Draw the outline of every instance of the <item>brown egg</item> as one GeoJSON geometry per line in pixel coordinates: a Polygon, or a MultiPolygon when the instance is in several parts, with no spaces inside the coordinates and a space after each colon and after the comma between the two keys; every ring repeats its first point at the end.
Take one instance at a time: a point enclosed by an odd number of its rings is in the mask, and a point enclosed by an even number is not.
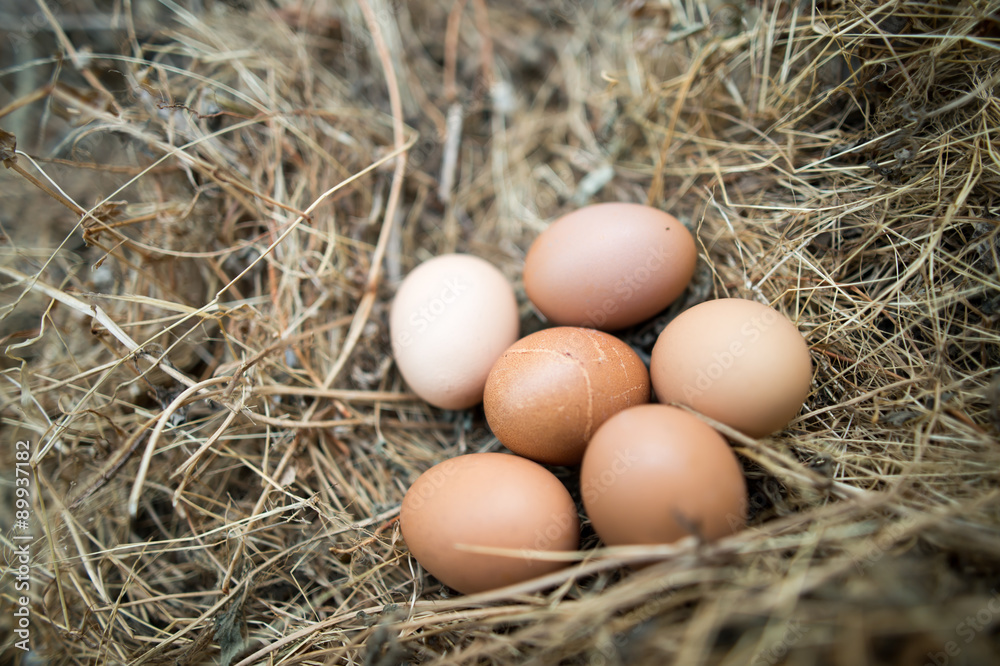
{"type": "Polygon", "coordinates": [[[501,443],[516,453],[546,464],[567,465],[579,463],[590,437],[603,422],[622,409],[649,401],[650,387],[648,372],[640,358],[627,344],[609,334],[591,329],[568,327],[558,327],[537,332],[516,342],[501,355],[488,376],[484,397],[485,414],[490,427],[501,443]]]}
{"type": "Polygon", "coordinates": [[[745,525],[747,503],[745,482],[740,464],[724,438],[698,418],[678,408],[662,405],[641,405],[617,413],[598,429],[588,446],[581,468],[581,488],[585,509],[596,532],[607,545],[664,544],[694,534],[705,540],[714,540],[738,531],[745,525]]]}
{"type": "Polygon", "coordinates": [[[400,523],[402,534],[411,553],[426,570],[448,586],[467,594],[503,587],[556,571],[568,563],[532,559],[526,552],[512,557],[469,552],[458,548],[459,544],[527,551],[574,551],[579,544],[579,522],[574,502],[563,484],[550,472],[538,464],[517,456],[498,453],[475,453],[449,459],[433,467],[419,477],[406,493],[401,508],[400,523]]]}
{"type": "Polygon", "coordinates": [[[681,403],[753,437],[762,437],[782,429],[796,416],[809,392],[812,370],[809,349],[797,327],[777,310],[756,302],[742,299],[721,299],[702,303],[687,310],[671,321],[659,336],[652,352],[651,375],[655,393],[658,401],[681,403]]]}
{"type": "Polygon", "coordinates": [[[518,338],[519,314],[513,289],[504,275],[487,261],[471,255],[449,254],[430,259],[413,270],[402,282],[391,307],[390,318],[391,343],[395,361],[406,382],[415,393],[431,404],[446,409],[462,409],[481,403],[486,378],[492,366],[501,353],[518,338]]]}
{"type": "Polygon", "coordinates": [[[690,232],[673,216],[652,207],[630,203],[602,203],[584,207],[555,220],[532,244],[526,257],[523,273],[526,294],[541,313],[554,324],[590,327],[606,330],[616,330],[638,323],[659,313],[685,290],[694,272],[697,256],[694,240],[690,232]]]}

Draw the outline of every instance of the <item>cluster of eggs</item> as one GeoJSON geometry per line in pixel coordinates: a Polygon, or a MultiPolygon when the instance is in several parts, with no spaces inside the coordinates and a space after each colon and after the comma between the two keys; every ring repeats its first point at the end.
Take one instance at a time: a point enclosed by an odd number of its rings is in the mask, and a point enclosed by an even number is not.
{"type": "Polygon", "coordinates": [[[692,234],[670,214],[639,204],[609,203],[585,207],[556,220],[534,241],[526,257],[523,278],[528,299],[553,326],[519,339],[518,301],[507,278],[487,261],[468,255],[443,255],[420,264],[400,285],[389,318],[396,363],[411,389],[429,403],[451,410],[483,404],[488,424],[501,443],[515,454],[473,453],[446,460],[421,475],[408,490],[401,508],[401,530],[411,553],[426,570],[459,592],[471,593],[509,585],[558,570],[568,558],[548,554],[577,550],[580,521],[572,495],[546,465],[579,465],[583,508],[598,535],[608,545],[671,543],[690,534],[709,541],[738,531],[746,521],[746,488],[741,466],[724,438],[702,420],[669,402],[682,404],[756,438],[783,429],[798,412],[809,391],[812,368],[807,344],[793,323],[771,307],[743,299],[708,300],[681,313],[666,326],[653,347],[649,370],[632,347],[610,333],[639,323],[661,312],[688,287],[698,258],[692,234]]]}

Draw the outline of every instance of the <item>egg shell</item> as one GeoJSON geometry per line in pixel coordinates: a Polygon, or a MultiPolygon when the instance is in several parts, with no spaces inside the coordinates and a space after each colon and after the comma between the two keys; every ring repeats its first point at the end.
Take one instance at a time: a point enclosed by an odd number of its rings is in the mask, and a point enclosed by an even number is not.
{"type": "Polygon", "coordinates": [[[467,594],[493,589],[521,582],[556,571],[569,563],[532,559],[526,555],[506,556],[476,553],[458,549],[457,544],[531,551],[574,551],[579,546],[579,520],[574,502],[563,484],[547,469],[522,457],[498,453],[475,453],[452,458],[430,468],[415,481],[404,497],[399,518],[402,534],[411,553],[426,570],[448,586],[467,594]]]}
{"type": "Polygon", "coordinates": [[[802,335],[793,323],[777,310],[757,302],[743,299],[719,299],[702,303],[683,312],[667,325],[655,343],[651,358],[651,378],[658,401],[681,403],[753,437],[762,437],[783,429],[799,412],[810,390],[812,367],[809,349],[802,335]]]}
{"type": "Polygon", "coordinates": [[[630,203],[601,203],[584,207],[559,218],[537,237],[526,256],[523,275],[527,296],[543,315],[554,324],[590,327],[611,331],[634,325],[659,313],[685,290],[694,272],[697,256],[694,239],[689,231],[672,215],[652,207],[630,203]]]}
{"type": "Polygon", "coordinates": [[[717,432],[698,418],[676,407],[652,404],[630,408],[613,416],[597,430],[588,447],[581,468],[581,488],[585,509],[596,532],[607,545],[668,544],[693,533],[706,540],[714,540],[738,531],[745,525],[747,504],[745,481],[740,464],[725,439],[717,432]]]}
{"type": "Polygon", "coordinates": [[[514,343],[499,358],[487,378],[484,400],[485,415],[494,434],[508,449],[538,462],[557,465],[579,464],[591,435],[609,417],[627,407],[648,402],[650,397],[650,382],[647,369],[639,357],[628,345],[612,335],[597,330],[574,327],[556,327],[531,334],[514,343]]]}
{"type": "Polygon", "coordinates": [[[500,354],[518,338],[519,314],[513,289],[503,274],[487,261],[471,255],[449,254],[433,258],[416,267],[401,283],[390,310],[391,344],[396,363],[407,384],[419,396],[435,406],[447,409],[462,409],[481,403],[487,375],[500,354]]]}

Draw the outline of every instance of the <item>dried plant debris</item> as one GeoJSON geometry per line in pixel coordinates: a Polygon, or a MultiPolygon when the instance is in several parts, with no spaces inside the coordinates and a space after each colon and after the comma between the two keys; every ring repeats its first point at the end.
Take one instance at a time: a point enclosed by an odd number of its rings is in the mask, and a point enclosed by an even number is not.
{"type": "MultiPolygon", "coordinates": [[[[16,647],[17,617],[0,612],[6,655],[27,664],[305,663],[592,664],[983,664],[997,662],[1000,609],[1000,242],[1000,14],[990,2],[506,2],[290,1],[110,3],[14,2],[0,45],[0,215],[2,506],[15,505],[15,441],[29,442],[33,464],[30,587],[2,586],[6,609],[29,595],[31,658],[16,647]],[[390,358],[387,307],[402,276],[429,256],[458,250],[484,256],[515,280],[531,240],[556,216],[596,200],[646,202],[676,214],[698,237],[699,271],[680,305],[623,336],[642,355],[681,306],[732,295],[767,302],[788,315],[806,335],[815,367],[812,390],[801,415],[783,433],[758,441],[730,434],[749,481],[748,529],[722,541],[630,550],[602,549],[585,523],[581,562],[540,582],[463,598],[421,571],[399,536],[398,511],[404,491],[424,469],[452,455],[496,447],[480,410],[443,413],[410,394],[390,358]],[[653,554],[662,561],[641,570],[627,566],[653,554]]],[[[2,525],[8,565],[19,534],[6,511],[2,525]]],[[[524,307],[523,333],[543,325],[524,307]]]]}

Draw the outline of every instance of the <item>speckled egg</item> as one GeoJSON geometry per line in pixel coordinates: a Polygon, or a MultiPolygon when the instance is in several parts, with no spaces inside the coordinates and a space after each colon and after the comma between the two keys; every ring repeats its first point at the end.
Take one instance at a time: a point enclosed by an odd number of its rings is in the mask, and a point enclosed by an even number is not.
{"type": "Polygon", "coordinates": [[[487,378],[484,399],[485,414],[492,431],[505,446],[516,453],[546,464],[568,465],[579,463],[590,438],[599,426],[612,415],[630,406],[649,402],[650,386],[648,371],[638,355],[625,343],[610,334],[588,328],[556,327],[531,334],[511,345],[499,358],[487,378]]]}

